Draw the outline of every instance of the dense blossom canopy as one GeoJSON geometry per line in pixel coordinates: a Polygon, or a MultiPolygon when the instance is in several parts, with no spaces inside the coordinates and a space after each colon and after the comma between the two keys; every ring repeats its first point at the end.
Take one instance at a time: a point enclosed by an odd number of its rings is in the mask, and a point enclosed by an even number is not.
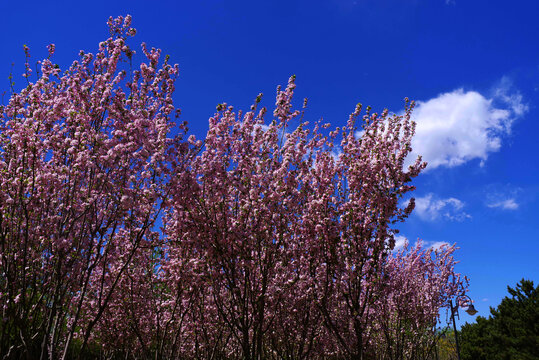
{"type": "MultiPolygon", "coordinates": [[[[134,53],[126,43],[135,33],[129,16],[108,20],[112,36],[100,44],[97,54],[84,53],[63,73],[52,61],[54,46],[49,46],[50,57],[42,61],[37,81],[11,96],[7,105],[0,107],[0,305],[3,319],[0,329],[0,354],[6,358],[62,358],[85,357],[235,359],[311,359],[315,358],[398,359],[426,358],[432,348],[439,311],[452,298],[466,291],[467,282],[454,271],[453,247],[445,246],[436,251],[418,245],[393,252],[398,224],[414,210],[413,198],[402,208],[403,197],[415,188],[410,183],[426,165],[420,158],[405,170],[405,158],[410,154],[415,125],[410,118],[414,103],[407,101],[404,115],[367,112],[362,116],[359,104],[344,126],[331,130],[329,124],[303,122],[306,100],[302,110],[293,110],[294,76],[284,89],[278,88],[271,121],[259,95],[249,111],[244,113],[224,103],[218,106],[204,141],[182,136],[187,130],[183,123],[171,137],[176,112],[171,98],[179,68],[162,59],[160,50],[141,47],[146,60],[132,72],[134,53]]],[[[27,62],[25,77],[32,73],[27,62]]]]}

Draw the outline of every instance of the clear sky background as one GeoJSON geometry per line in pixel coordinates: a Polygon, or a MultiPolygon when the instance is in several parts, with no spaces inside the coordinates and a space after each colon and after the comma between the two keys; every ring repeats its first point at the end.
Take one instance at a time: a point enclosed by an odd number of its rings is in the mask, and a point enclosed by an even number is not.
{"type": "MultiPolygon", "coordinates": [[[[17,90],[25,83],[20,76],[24,62],[23,43],[28,45],[34,62],[46,56],[46,44],[56,44],[55,61],[64,69],[76,58],[79,51],[95,52],[99,41],[106,39],[108,31],[105,23],[109,16],[131,14],[138,33],[131,43],[137,51],[141,41],[160,48],[180,65],[181,72],[174,103],[182,109],[182,120],[188,121],[191,133],[202,139],[207,129],[207,119],[214,113],[216,104],[226,102],[246,110],[260,91],[265,94],[264,105],[273,106],[276,85],[285,83],[291,74],[297,75],[297,106],[305,96],[310,100],[306,120],[324,120],[341,127],[358,101],[379,111],[386,107],[397,113],[403,110],[404,96],[418,101],[414,117],[418,126],[413,148],[431,164],[415,182],[416,211],[400,229],[412,244],[420,237],[429,246],[457,242],[458,271],[470,278],[470,295],[481,315],[488,316],[488,307],[497,305],[507,293],[506,285],[514,286],[522,277],[539,283],[539,165],[538,156],[539,110],[539,1],[461,0],[390,0],[154,1],[26,1],[0,0],[0,93],[8,90],[8,75],[13,68],[17,90]]],[[[474,320],[461,311],[461,322],[474,320]]]]}

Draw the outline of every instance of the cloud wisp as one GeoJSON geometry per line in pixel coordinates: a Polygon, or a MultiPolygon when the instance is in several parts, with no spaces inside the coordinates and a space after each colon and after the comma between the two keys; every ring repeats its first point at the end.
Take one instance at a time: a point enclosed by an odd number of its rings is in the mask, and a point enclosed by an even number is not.
{"type": "MultiPolygon", "coordinates": [[[[438,241],[432,242],[420,240],[418,239],[416,243],[420,242],[421,243],[423,248],[428,249],[432,249],[435,251],[439,250],[441,247],[445,246],[449,246],[451,245],[447,242],[443,241],[438,241]]],[[[402,235],[399,235],[395,236],[395,245],[392,251],[397,252],[406,247],[410,245],[410,243],[406,237],[402,235]]]]}
{"type": "Polygon", "coordinates": [[[395,252],[405,247],[408,243],[408,241],[406,237],[402,235],[399,235],[395,236],[395,245],[393,251],[395,252]]]}
{"type": "Polygon", "coordinates": [[[503,210],[515,210],[519,209],[522,200],[521,195],[524,190],[519,187],[507,185],[506,186],[494,185],[489,185],[486,196],[486,200],[485,205],[490,208],[495,208],[503,210]]]}
{"type": "Polygon", "coordinates": [[[509,199],[502,200],[497,202],[489,203],[486,205],[490,208],[500,208],[506,210],[515,210],[519,208],[519,204],[513,198],[509,198],[509,199]]]}
{"type": "Polygon", "coordinates": [[[437,197],[431,193],[423,197],[417,198],[415,200],[415,207],[414,211],[422,220],[429,221],[434,221],[442,219],[453,221],[462,221],[472,217],[463,210],[465,203],[458,199],[452,197],[443,199],[437,197]]]}

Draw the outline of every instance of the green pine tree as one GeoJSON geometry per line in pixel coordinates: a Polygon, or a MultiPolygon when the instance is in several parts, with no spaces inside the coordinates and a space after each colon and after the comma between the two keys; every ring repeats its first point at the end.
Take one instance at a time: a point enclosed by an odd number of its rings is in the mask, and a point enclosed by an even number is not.
{"type": "Polygon", "coordinates": [[[480,316],[476,319],[476,323],[464,325],[461,330],[461,356],[463,360],[526,360],[539,359],[539,287],[534,287],[533,281],[522,279],[514,288],[508,287],[509,296],[505,297],[497,308],[490,308],[491,315],[488,319],[480,316]]]}

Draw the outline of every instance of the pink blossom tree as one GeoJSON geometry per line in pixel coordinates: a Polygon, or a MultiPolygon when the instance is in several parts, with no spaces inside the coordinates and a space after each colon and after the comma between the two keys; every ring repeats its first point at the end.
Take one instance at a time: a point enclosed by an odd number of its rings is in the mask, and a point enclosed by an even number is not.
{"type": "MultiPolygon", "coordinates": [[[[199,283],[204,287],[218,319],[207,319],[226,326],[229,352],[245,359],[256,359],[267,355],[265,340],[275,321],[277,310],[297,276],[295,272],[297,260],[295,244],[303,200],[308,189],[301,184],[310,170],[305,158],[313,144],[307,144],[308,131],[300,127],[291,133],[286,133],[289,122],[301,113],[291,110],[291,99],[295,85],[292,78],[285,91],[278,90],[275,119],[268,127],[264,125],[265,108],[257,112],[256,104],[244,115],[223,104],[218,107],[218,113],[210,119],[210,126],[201,154],[191,161],[188,171],[194,176],[189,191],[176,191],[173,198],[175,213],[169,224],[171,240],[191,251],[192,272],[197,274],[199,283]]],[[[173,267],[178,258],[171,255],[169,267],[173,267]]]]}
{"type": "Polygon", "coordinates": [[[325,327],[332,336],[337,347],[337,353],[348,358],[364,359],[363,351],[371,341],[371,316],[377,288],[383,280],[381,276],[388,252],[393,246],[395,229],[393,224],[406,218],[413,209],[413,198],[404,209],[398,205],[404,194],[414,189],[409,183],[426,165],[419,159],[405,171],[403,164],[411,149],[410,143],[414,132],[414,124],[410,119],[413,104],[409,104],[403,116],[389,115],[387,110],[380,115],[367,112],[360,127],[355,124],[362,107],[357,108],[343,128],[330,134],[330,146],[318,152],[313,168],[312,191],[303,216],[303,243],[310,268],[311,285],[317,294],[317,307],[323,316],[325,327]],[[335,156],[333,143],[337,136],[341,137],[339,154],[335,156]]]}
{"type": "Polygon", "coordinates": [[[467,280],[455,272],[455,261],[452,255],[455,250],[455,246],[443,245],[438,249],[424,248],[420,242],[411,248],[407,245],[395,253],[390,254],[384,266],[384,283],[378,290],[373,326],[376,339],[373,345],[369,350],[375,359],[406,359],[427,358],[433,351],[437,339],[436,328],[440,321],[440,309],[448,306],[450,299],[454,299],[466,292],[467,286],[467,280]]]}
{"type": "MultiPolygon", "coordinates": [[[[130,26],[131,17],[108,20],[112,36],[102,43],[95,55],[81,51],[80,56],[64,74],[51,60],[55,45],[49,46],[49,58],[42,61],[36,82],[11,95],[9,103],[1,108],[0,167],[0,227],[1,257],[0,303],[4,321],[1,327],[0,349],[7,357],[66,358],[74,336],[79,336],[83,350],[92,338],[95,327],[107,312],[111,300],[119,287],[128,280],[135,260],[141,258],[147,271],[151,272],[156,264],[147,255],[161,240],[154,227],[168,200],[168,185],[173,169],[182,163],[179,139],[169,137],[173,124],[174,108],[171,98],[179,68],[165,61],[159,66],[160,50],[142,48],[148,62],[140,64],[140,69],[129,73],[122,69],[122,62],[130,61],[134,53],[127,45],[125,40],[136,33],[130,26]]],[[[31,71],[27,62],[25,77],[29,77],[31,71]]],[[[137,273],[137,281],[142,281],[143,274],[137,273]]]]}
{"type": "MultiPolygon", "coordinates": [[[[292,110],[292,96],[295,85],[292,77],[285,91],[278,90],[274,118],[268,126],[264,122],[265,108],[257,112],[259,97],[249,112],[235,114],[232,107],[219,105],[217,114],[210,119],[210,127],[201,153],[190,164],[187,170],[192,176],[190,185],[174,192],[174,212],[168,224],[172,253],[181,248],[182,255],[169,257],[167,267],[174,268],[177,261],[183,269],[187,258],[191,258],[190,271],[211,301],[204,300],[216,317],[210,324],[199,322],[198,331],[220,324],[219,338],[226,338],[221,354],[249,359],[266,358],[307,358],[330,355],[364,359],[364,350],[379,345],[375,325],[378,302],[390,295],[379,291],[390,286],[386,273],[393,262],[390,251],[394,245],[395,223],[404,220],[413,209],[413,198],[404,209],[398,205],[403,196],[414,188],[409,183],[426,165],[419,159],[405,171],[402,166],[411,149],[410,144],[415,126],[409,118],[414,104],[407,106],[404,116],[366,113],[360,128],[356,126],[360,105],[351,116],[346,126],[324,135],[319,124],[310,130],[307,123],[302,123],[293,131],[289,124],[303,112],[292,110]]],[[[404,271],[398,275],[414,277],[417,273],[404,271]]],[[[431,327],[432,316],[425,315],[431,327]]]]}
{"type": "MultiPolygon", "coordinates": [[[[419,248],[392,253],[397,226],[414,210],[413,198],[403,207],[403,197],[415,188],[410,183],[426,165],[419,159],[405,169],[415,126],[410,116],[414,105],[408,101],[403,115],[367,113],[361,118],[359,104],[344,127],[328,130],[331,125],[303,121],[304,110],[293,110],[294,77],[278,92],[271,122],[259,96],[249,111],[243,113],[226,104],[219,105],[203,142],[192,135],[184,142],[185,124],[180,124],[179,136],[170,135],[176,113],[171,99],[179,68],[161,60],[160,50],[142,47],[146,60],[132,72],[134,51],[125,42],[135,33],[129,16],[108,20],[112,36],[100,44],[96,55],[83,53],[64,74],[51,60],[55,47],[51,45],[35,82],[11,96],[8,104],[0,108],[0,302],[3,320],[0,326],[0,354],[6,358],[79,358],[96,348],[102,358],[289,359],[366,358],[416,359],[430,342],[430,332],[447,300],[465,291],[466,285],[454,271],[453,248],[442,248],[439,253],[419,248]]],[[[28,60],[24,77],[31,78],[28,60]]]]}

